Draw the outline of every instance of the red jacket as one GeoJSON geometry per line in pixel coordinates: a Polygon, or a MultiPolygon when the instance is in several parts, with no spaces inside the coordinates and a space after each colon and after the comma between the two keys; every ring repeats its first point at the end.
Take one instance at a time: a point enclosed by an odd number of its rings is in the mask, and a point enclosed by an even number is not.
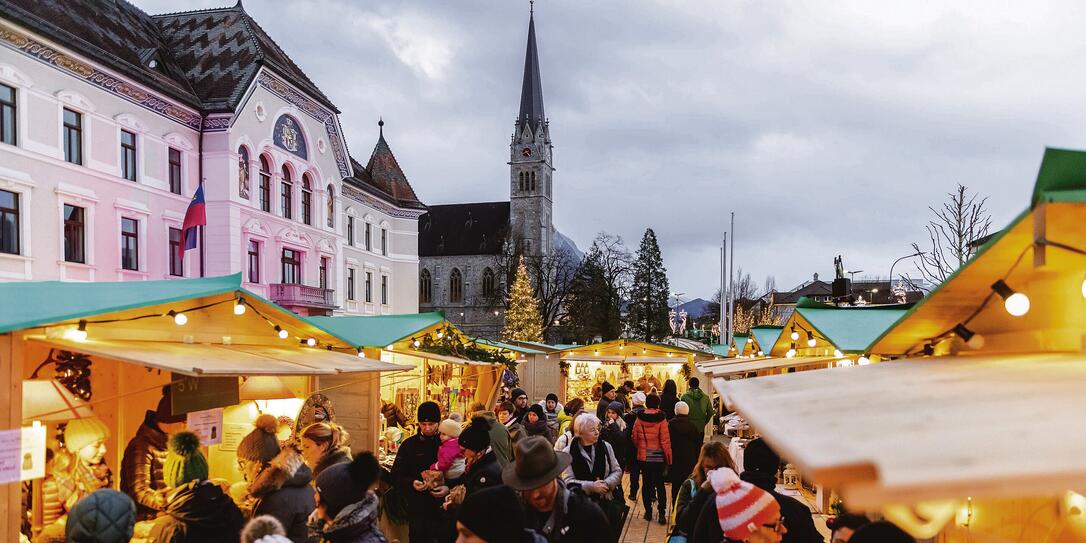
{"type": "Polygon", "coordinates": [[[672,454],[669,429],[665,414],[658,409],[646,409],[638,414],[632,432],[632,441],[637,450],[637,460],[646,461],[647,449],[659,449],[663,451],[666,463],[670,465],[672,461],[672,454]]]}

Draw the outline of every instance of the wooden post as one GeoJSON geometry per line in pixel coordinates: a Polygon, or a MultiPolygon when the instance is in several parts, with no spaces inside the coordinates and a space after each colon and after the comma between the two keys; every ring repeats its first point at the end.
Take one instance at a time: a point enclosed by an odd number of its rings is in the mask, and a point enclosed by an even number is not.
{"type": "MultiPolygon", "coordinates": [[[[13,333],[0,335],[0,387],[9,399],[0,409],[0,420],[5,430],[22,428],[22,385],[23,364],[20,341],[13,333]]],[[[18,541],[21,524],[22,505],[21,500],[21,484],[17,482],[0,485],[0,534],[5,541],[18,541]]]]}
{"type": "Polygon", "coordinates": [[[1040,268],[1046,265],[1046,246],[1044,242],[1046,238],[1046,205],[1042,204],[1037,207],[1033,212],[1033,235],[1034,239],[1033,258],[1033,263],[1035,268],[1040,268]]]}

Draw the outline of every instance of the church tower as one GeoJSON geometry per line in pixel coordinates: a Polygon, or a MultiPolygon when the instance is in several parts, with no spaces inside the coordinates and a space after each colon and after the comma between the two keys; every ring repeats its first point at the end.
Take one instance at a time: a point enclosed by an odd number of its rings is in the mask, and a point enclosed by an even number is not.
{"type": "Polygon", "coordinates": [[[510,220],[511,234],[525,254],[543,255],[552,253],[553,237],[552,215],[553,199],[553,177],[552,150],[548,122],[544,110],[541,80],[534,24],[534,8],[530,14],[520,107],[510,145],[510,220]]]}

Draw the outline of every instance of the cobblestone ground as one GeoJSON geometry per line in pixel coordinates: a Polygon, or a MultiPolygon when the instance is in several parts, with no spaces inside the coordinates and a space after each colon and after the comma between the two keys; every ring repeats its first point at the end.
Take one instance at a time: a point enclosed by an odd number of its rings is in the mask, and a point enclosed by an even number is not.
{"type": "MultiPolygon", "coordinates": [[[[664,543],[670,526],[660,524],[656,521],[654,509],[654,518],[651,522],[643,520],[644,509],[639,496],[636,503],[627,500],[630,510],[620,539],[620,543],[664,543]]],[[[628,475],[623,476],[623,487],[628,495],[629,484],[628,475]]],[[[669,502],[667,511],[670,519],[671,511],[671,505],[669,502]]],[[[670,497],[670,485],[668,485],[668,496],[670,497]]]]}

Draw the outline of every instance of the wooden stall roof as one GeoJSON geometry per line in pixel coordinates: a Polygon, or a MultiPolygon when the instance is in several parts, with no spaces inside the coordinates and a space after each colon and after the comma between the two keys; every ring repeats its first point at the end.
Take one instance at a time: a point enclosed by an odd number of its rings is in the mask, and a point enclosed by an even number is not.
{"type": "Polygon", "coordinates": [[[476,343],[514,352],[519,354],[530,355],[543,355],[547,354],[545,351],[516,344],[509,343],[481,338],[475,339],[476,343]]]}
{"type": "Polygon", "coordinates": [[[703,373],[714,377],[723,377],[767,370],[782,369],[790,367],[798,367],[810,365],[824,365],[837,359],[830,357],[796,357],[792,358],[778,357],[770,358],[746,359],[731,359],[724,361],[704,363],[699,365],[698,369],[703,373]]]}
{"type": "Polygon", "coordinates": [[[805,331],[811,331],[818,342],[820,350],[831,352],[835,347],[844,353],[863,354],[871,342],[904,315],[911,306],[907,304],[895,305],[839,307],[815,301],[802,296],[797,303],[796,308],[768,352],[776,356],[782,355],[789,350],[792,342],[790,335],[793,325],[801,337],[796,343],[800,354],[816,355],[822,352],[805,353],[807,336],[805,331]]]}
{"type": "Polygon", "coordinates": [[[346,373],[396,371],[410,369],[404,366],[318,348],[287,347],[254,345],[231,345],[196,343],[191,344],[156,341],[129,341],[113,339],[90,339],[80,342],[64,339],[33,336],[28,340],[47,346],[193,376],[313,375],[334,375],[346,373]]]}
{"type": "Polygon", "coordinates": [[[850,505],[867,508],[893,503],[914,503],[922,500],[1055,495],[1069,489],[1086,488],[1086,433],[1081,430],[1086,398],[1082,393],[1082,383],[1086,381],[1086,353],[987,357],[941,357],[858,366],[732,381],[716,378],[712,383],[734,408],[752,423],[780,454],[799,467],[808,479],[841,489],[850,505]]]}
{"type": "Polygon", "coordinates": [[[307,317],[308,321],[349,341],[356,347],[383,348],[427,331],[437,326],[448,324],[443,313],[439,312],[410,314],[369,316],[317,316],[307,317]]]}
{"type": "Polygon", "coordinates": [[[751,335],[754,337],[759,349],[767,353],[771,350],[783,330],[783,326],[767,325],[756,326],[751,328],[751,335]]]}
{"type": "Polygon", "coordinates": [[[500,366],[500,364],[481,361],[476,361],[458,357],[427,352],[419,350],[412,350],[394,349],[388,352],[402,355],[460,365],[479,366],[493,367],[500,366]]]}

